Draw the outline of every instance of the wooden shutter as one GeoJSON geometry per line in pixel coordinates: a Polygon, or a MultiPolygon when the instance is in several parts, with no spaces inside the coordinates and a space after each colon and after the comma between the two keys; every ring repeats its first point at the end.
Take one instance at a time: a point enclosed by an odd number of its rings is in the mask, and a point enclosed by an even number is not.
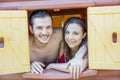
{"type": "Polygon", "coordinates": [[[4,44],[2,45],[4,46],[0,47],[0,75],[3,74],[17,73],[24,72],[28,72],[30,69],[29,52],[29,47],[28,43],[29,45],[28,36],[28,24],[27,15],[27,11],[23,10],[13,10],[8,11],[0,11],[0,37],[3,41],[4,42],[0,44],[4,44]]]}
{"type": "Polygon", "coordinates": [[[120,69],[120,6],[108,6],[106,7],[92,7],[88,8],[88,44],[89,60],[89,67],[92,69],[120,69]]]}

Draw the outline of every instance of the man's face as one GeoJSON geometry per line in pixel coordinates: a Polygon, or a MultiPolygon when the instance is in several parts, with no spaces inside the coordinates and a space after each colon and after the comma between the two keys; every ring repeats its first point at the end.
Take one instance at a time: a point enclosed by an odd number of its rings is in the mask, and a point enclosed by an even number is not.
{"type": "Polygon", "coordinates": [[[34,36],[42,43],[48,43],[48,42],[52,35],[53,30],[52,29],[52,21],[50,17],[48,16],[47,16],[43,18],[35,18],[33,21],[33,28],[34,36]]]}

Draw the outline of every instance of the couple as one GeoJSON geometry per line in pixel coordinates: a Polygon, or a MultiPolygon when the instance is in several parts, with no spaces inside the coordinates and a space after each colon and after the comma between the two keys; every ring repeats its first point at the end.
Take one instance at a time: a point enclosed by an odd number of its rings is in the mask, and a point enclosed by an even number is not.
{"type": "Polygon", "coordinates": [[[50,68],[56,69],[61,71],[70,72],[71,76],[75,79],[78,79],[80,74],[88,67],[87,48],[86,39],[87,31],[85,22],[81,19],[76,17],[72,17],[67,20],[64,25],[62,29],[53,29],[52,26],[52,17],[47,10],[37,10],[33,12],[30,17],[30,26],[29,28],[31,33],[30,36],[30,51],[31,69],[31,73],[37,73],[35,74],[42,73],[45,68],[49,69],[50,68]],[[66,62],[64,63],[55,63],[57,62],[66,62]]]}

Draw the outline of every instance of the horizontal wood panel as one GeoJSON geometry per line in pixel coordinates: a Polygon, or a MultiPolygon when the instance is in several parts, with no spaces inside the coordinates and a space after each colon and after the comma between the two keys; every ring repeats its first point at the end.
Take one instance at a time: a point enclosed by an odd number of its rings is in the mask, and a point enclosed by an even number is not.
{"type": "Polygon", "coordinates": [[[25,0],[27,1],[21,0],[0,0],[0,10],[7,10],[16,9],[14,10],[19,9],[25,9],[29,10],[42,9],[54,9],[58,8],[62,9],[66,9],[70,8],[68,9],[75,8],[83,8],[91,6],[107,6],[120,5],[120,0],[25,0]]]}

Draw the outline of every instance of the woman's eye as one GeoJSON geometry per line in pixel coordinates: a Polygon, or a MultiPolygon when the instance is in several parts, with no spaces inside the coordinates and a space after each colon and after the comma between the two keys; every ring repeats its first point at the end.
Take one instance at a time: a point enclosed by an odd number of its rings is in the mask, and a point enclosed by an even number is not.
{"type": "Polygon", "coordinates": [[[66,31],[65,34],[69,34],[69,31],[66,31]]]}
{"type": "Polygon", "coordinates": [[[78,35],[78,33],[76,32],[72,33],[75,35],[78,35]]]}

